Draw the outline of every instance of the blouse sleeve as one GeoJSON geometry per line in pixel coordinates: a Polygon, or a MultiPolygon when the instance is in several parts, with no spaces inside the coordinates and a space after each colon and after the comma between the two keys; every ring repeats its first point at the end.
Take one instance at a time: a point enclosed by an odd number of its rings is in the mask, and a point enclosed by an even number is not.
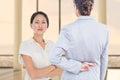
{"type": "Polygon", "coordinates": [[[29,47],[30,47],[28,43],[24,42],[23,41],[20,45],[19,50],[19,60],[20,64],[24,64],[23,61],[22,57],[21,56],[22,54],[25,55],[32,57],[32,55],[30,51],[31,51],[29,47]]]}

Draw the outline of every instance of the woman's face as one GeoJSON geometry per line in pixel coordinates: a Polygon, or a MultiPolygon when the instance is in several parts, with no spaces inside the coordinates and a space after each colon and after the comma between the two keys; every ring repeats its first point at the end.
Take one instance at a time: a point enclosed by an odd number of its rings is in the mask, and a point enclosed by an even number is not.
{"type": "Polygon", "coordinates": [[[46,19],[42,14],[38,14],[34,19],[32,24],[31,25],[32,30],[33,28],[34,33],[39,35],[43,35],[47,28],[47,23],[46,19]]]}

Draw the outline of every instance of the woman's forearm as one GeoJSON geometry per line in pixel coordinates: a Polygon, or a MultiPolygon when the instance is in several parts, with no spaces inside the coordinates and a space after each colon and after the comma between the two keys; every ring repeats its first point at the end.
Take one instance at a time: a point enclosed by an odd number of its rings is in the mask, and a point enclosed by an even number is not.
{"type": "Polygon", "coordinates": [[[52,71],[46,75],[46,77],[50,77],[57,76],[61,76],[61,75],[63,71],[62,69],[57,67],[57,68],[52,71]]]}
{"type": "Polygon", "coordinates": [[[41,68],[37,69],[39,68],[35,69],[35,70],[33,74],[35,76],[31,77],[33,78],[31,79],[36,78],[48,77],[50,76],[45,76],[54,70],[56,69],[56,67],[52,65],[49,66],[44,68],[41,68]]]}
{"type": "Polygon", "coordinates": [[[22,55],[22,59],[23,58],[26,69],[29,74],[31,78],[32,79],[36,78],[49,77],[48,75],[47,77],[48,73],[51,77],[53,74],[53,73],[52,70],[53,72],[56,68],[56,66],[52,65],[42,68],[36,68],[33,62],[31,57],[26,55],[22,55]],[[50,72],[51,74],[49,74],[50,72]],[[51,72],[52,72],[52,73],[51,73],[51,72]]]}

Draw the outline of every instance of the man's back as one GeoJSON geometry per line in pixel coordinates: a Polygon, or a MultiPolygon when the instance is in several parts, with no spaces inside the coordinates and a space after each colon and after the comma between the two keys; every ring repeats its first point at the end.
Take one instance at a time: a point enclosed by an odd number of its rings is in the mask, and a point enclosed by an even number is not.
{"type": "MultiPolygon", "coordinates": [[[[100,80],[100,78],[101,58],[102,54],[106,54],[107,55],[107,53],[103,53],[103,52],[106,47],[106,45],[108,41],[108,33],[105,25],[99,23],[95,21],[90,17],[85,17],[83,16],[78,19],[78,20],[73,23],[69,25],[64,28],[63,27],[63,31],[66,31],[67,37],[69,39],[70,45],[69,43],[69,47],[66,51],[66,55],[67,59],[72,59],[76,60],[80,62],[92,62],[96,63],[96,66],[95,67],[91,67],[89,71],[81,72],[77,75],[76,74],[76,78],[78,78],[74,80],[100,80]]],[[[74,74],[67,72],[66,72],[63,74],[67,74],[71,75],[71,79],[70,77],[68,78],[71,80],[72,76],[75,76],[74,74]]],[[[108,65],[102,65],[106,67],[108,65]]],[[[107,56],[104,58],[106,58],[107,61],[107,56]]]]}
{"type": "Polygon", "coordinates": [[[62,80],[103,80],[105,75],[105,73],[107,66],[107,49],[108,37],[108,33],[107,29],[104,25],[97,22],[95,20],[88,16],[80,16],[77,21],[73,22],[73,23],[66,26],[62,29],[58,40],[56,44],[55,49],[53,49],[51,57],[51,62],[59,67],[61,67],[64,71],[62,76],[62,80]],[[92,67],[91,65],[90,68],[88,71],[80,71],[83,62],[94,63],[96,63],[96,66],[92,67]],[[61,55],[61,54],[64,50],[66,57],[64,59],[61,55]]]}

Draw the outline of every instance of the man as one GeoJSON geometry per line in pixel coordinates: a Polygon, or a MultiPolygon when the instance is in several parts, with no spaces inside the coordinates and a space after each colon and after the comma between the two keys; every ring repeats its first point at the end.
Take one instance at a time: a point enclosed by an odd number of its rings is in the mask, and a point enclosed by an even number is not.
{"type": "Polygon", "coordinates": [[[62,80],[104,80],[107,67],[108,57],[107,53],[108,39],[108,35],[109,37],[108,31],[105,25],[98,22],[93,19],[90,15],[91,11],[93,7],[94,1],[92,0],[74,0],[75,8],[75,14],[77,15],[78,19],[74,22],[65,26],[64,27],[61,31],[60,35],[55,47],[52,51],[50,57],[50,59],[51,63],[63,69],[64,71],[62,76],[62,80]],[[62,53],[65,52],[65,57],[62,57],[62,53]]]}

